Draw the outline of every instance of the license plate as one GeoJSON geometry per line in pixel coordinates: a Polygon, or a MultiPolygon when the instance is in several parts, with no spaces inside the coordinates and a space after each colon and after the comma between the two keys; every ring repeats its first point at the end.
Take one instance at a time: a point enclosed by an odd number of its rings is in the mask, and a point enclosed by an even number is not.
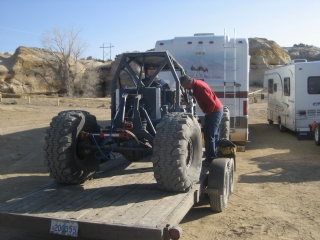
{"type": "Polygon", "coordinates": [[[51,222],[50,233],[62,235],[68,236],[77,237],[78,233],[78,223],[73,221],[57,220],[53,220],[52,218],[51,222]]]}

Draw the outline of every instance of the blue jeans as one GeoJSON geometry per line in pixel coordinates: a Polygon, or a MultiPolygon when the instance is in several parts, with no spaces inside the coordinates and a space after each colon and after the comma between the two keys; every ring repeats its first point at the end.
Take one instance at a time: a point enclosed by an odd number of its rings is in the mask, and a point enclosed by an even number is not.
{"type": "Polygon", "coordinates": [[[219,140],[220,130],[220,124],[223,114],[223,108],[222,110],[206,115],[205,115],[204,136],[205,143],[206,159],[210,159],[217,158],[218,156],[217,141],[219,140]]]}

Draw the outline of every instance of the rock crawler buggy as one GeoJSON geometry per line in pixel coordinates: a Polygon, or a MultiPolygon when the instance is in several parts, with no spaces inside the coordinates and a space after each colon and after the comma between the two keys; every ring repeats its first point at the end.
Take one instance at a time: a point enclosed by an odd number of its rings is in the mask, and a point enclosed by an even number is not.
{"type": "MultiPolygon", "coordinates": [[[[95,117],[86,111],[74,110],[60,112],[57,116],[53,118],[46,136],[45,161],[51,176],[58,182],[69,184],[79,184],[91,178],[98,169],[101,162],[110,159],[113,151],[120,153],[130,161],[136,161],[151,155],[154,173],[158,188],[178,192],[187,192],[199,179],[202,166],[202,141],[201,128],[194,110],[195,103],[191,93],[180,86],[179,76],[185,73],[183,68],[167,51],[151,52],[124,53],[113,79],[111,87],[111,113],[112,125],[102,128],[98,125],[95,117]],[[160,71],[166,71],[171,73],[175,82],[175,87],[168,89],[163,89],[161,85],[157,83],[156,78],[160,71]],[[154,74],[148,79],[144,79],[146,70],[150,64],[158,67],[154,74]]],[[[221,211],[225,208],[227,201],[233,190],[234,158],[218,158],[211,164],[208,182],[208,187],[204,192],[210,195],[211,208],[215,211],[221,211]]],[[[230,119],[225,114],[226,122],[230,119]]]]}

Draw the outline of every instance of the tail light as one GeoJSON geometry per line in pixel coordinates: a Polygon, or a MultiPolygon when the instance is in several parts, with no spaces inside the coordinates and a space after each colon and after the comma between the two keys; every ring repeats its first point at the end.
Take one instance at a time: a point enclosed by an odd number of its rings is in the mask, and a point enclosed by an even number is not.
{"type": "Polygon", "coordinates": [[[173,227],[169,229],[169,235],[171,239],[178,239],[180,238],[182,234],[182,230],[181,228],[177,226],[173,226],[173,227]]]}
{"type": "Polygon", "coordinates": [[[247,101],[243,101],[243,115],[248,115],[248,102],[247,101]]]}
{"type": "Polygon", "coordinates": [[[299,115],[306,115],[306,111],[304,110],[298,110],[297,113],[299,115]]]}

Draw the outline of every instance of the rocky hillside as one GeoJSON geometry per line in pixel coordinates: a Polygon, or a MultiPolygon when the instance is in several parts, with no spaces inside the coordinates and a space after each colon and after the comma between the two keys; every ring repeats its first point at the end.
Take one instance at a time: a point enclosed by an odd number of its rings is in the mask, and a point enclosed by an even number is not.
{"type": "Polygon", "coordinates": [[[306,59],[309,61],[320,61],[320,49],[319,47],[304,45],[306,44],[299,44],[292,47],[283,47],[283,50],[287,52],[290,55],[291,59],[306,59]]]}
{"type": "Polygon", "coordinates": [[[263,86],[263,77],[265,70],[272,68],[276,66],[285,64],[285,63],[290,61],[290,57],[276,42],[262,38],[249,38],[249,55],[251,56],[250,61],[250,73],[249,77],[250,85],[263,86]]]}
{"type": "MultiPolygon", "coordinates": [[[[36,48],[19,47],[14,54],[4,54],[0,53],[0,92],[21,94],[24,93],[38,93],[65,92],[64,82],[61,76],[61,70],[55,56],[60,53],[53,53],[44,49],[36,48]]],[[[320,61],[320,48],[301,44],[290,47],[283,48],[273,41],[261,38],[249,38],[250,70],[250,85],[262,86],[264,71],[273,67],[285,64],[292,59],[302,58],[311,61],[320,61]]],[[[78,94],[85,96],[81,89],[90,89],[90,92],[96,96],[106,96],[109,92],[111,81],[119,63],[120,56],[115,61],[104,63],[92,60],[71,61],[71,65],[70,74],[77,74],[77,78],[78,94]]]]}
{"type": "MultiPolygon", "coordinates": [[[[65,85],[61,76],[61,69],[56,56],[60,53],[55,53],[39,48],[18,47],[13,55],[4,54],[0,54],[0,92],[23,94],[21,93],[40,93],[61,92],[65,92],[65,85]]],[[[72,58],[70,62],[71,65],[70,74],[77,74],[79,80],[88,78],[88,70],[97,69],[103,65],[102,63],[94,61],[80,61],[76,63],[72,58]]]]}
{"type": "Polygon", "coordinates": [[[292,47],[280,47],[275,41],[269,40],[262,38],[249,38],[249,55],[251,56],[250,63],[250,73],[249,77],[250,85],[263,86],[263,78],[265,70],[273,68],[286,63],[294,59],[306,59],[309,61],[320,61],[320,48],[312,46],[307,46],[303,44],[296,45],[292,47]]]}

